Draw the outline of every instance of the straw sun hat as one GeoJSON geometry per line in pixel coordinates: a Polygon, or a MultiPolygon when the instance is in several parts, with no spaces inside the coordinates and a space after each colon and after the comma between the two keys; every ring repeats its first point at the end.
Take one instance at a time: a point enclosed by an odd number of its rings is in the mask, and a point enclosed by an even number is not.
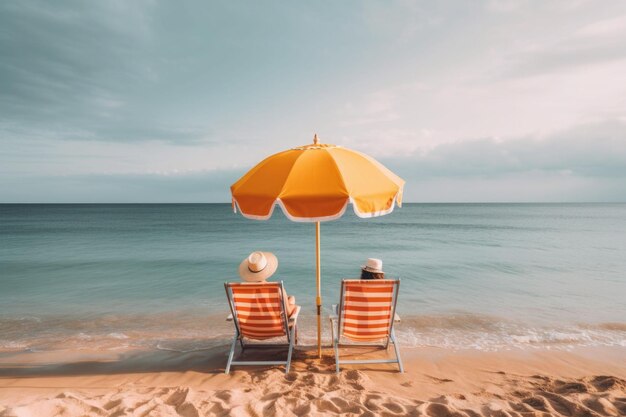
{"type": "Polygon", "coordinates": [[[363,270],[374,273],[384,273],[382,269],[383,265],[383,264],[382,260],[374,258],[368,258],[366,264],[361,267],[363,270]]]}
{"type": "Polygon", "coordinates": [[[257,251],[251,253],[247,258],[242,261],[239,267],[239,275],[244,281],[251,282],[261,282],[272,276],[277,269],[278,265],[277,257],[272,252],[265,252],[257,251]]]}

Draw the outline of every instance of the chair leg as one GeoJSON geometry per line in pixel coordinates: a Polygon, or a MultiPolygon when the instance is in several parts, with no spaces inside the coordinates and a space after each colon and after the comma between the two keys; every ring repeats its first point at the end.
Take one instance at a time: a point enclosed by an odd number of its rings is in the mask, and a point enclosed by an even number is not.
{"type": "Polygon", "coordinates": [[[231,365],[234,355],[236,344],[238,339],[238,335],[236,334],[233,340],[229,354],[227,365],[225,371],[226,374],[229,374],[230,369],[231,365]]]}
{"type": "Polygon", "coordinates": [[[392,340],[396,356],[398,363],[400,373],[404,373],[403,363],[402,362],[400,354],[398,345],[395,337],[395,333],[394,329],[392,329],[391,334],[391,340],[392,340]]]}
{"type": "Polygon", "coordinates": [[[335,356],[336,366],[336,373],[338,374],[340,373],[339,354],[339,348],[338,339],[337,337],[334,341],[333,345],[334,345],[335,356]]]}
{"type": "MultiPolygon", "coordinates": [[[[331,342],[333,346],[335,356],[336,368],[336,373],[340,373],[339,358],[338,334],[337,333],[337,338],[335,338],[335,323],[331,317],[330,321],[331,337],[331,342]]],[[[338,328],[337,331],[338,333],[338,328]]]]}
{"type": "Polygon", "coordinates": [[[286,369],[285,373],[288,374],[290,369],[290,366],[295,339],[297,334],[297,327],[294,323],[294,325],[291,331],[291,335],[289,343],[289,347],[286,365],[286,369]]]}

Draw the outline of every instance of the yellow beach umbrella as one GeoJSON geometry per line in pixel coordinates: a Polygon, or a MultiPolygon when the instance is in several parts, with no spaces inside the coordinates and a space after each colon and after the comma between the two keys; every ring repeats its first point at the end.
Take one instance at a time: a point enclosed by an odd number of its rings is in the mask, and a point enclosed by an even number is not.
{"type": "Polygon", "coordinates": [[[318,143],[317,134],[313,144],[301,146],[271,155],[259,163],[231,186],[233,208],[240,211],[244,217],[259,220],[266,220],[270,218],[276,205],[280,206],[286,216],[294,222],[316,222],[316,286],[318,355],[321,355],[321,309],[320,260],[320,222],[338,219],[343,215],[350,202],[357,216],[366,218],[384,215],[393,211],[395,204],[401,206],[404,181],[381,164],[367,155],[335,145],[318,143]]]}

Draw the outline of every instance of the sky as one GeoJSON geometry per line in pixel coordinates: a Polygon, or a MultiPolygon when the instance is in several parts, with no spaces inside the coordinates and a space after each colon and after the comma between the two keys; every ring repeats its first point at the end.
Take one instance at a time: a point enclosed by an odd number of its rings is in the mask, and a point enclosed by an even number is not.
{"type": "Polygon", "coordinates": [[[0,1],[0,202],[230,202],[229,186],[255,164],[272,153],[312,142],[314,132],[324,141],[370,154],[406,180],[405,202],[626,202],[626,1],[547,0],[461,1],[165,1],[151,0],[86,2],[82,1],[0,1]]]}

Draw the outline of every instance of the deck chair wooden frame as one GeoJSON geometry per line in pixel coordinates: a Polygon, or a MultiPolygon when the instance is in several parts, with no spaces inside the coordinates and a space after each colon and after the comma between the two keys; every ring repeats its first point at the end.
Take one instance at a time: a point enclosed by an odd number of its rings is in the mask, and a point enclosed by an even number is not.
{"type": "Polygon", "coordinates": [[[374,364],[397,363],[400,373],[404,371],[394,329],[394,323],[400,319],[396,314],[396,307],[400,281],[387,279],[378,280],[344,279],[341,284],[340,301],[334,312],[330,317],[332,338],[336,364],[336,372],[340,373],[340,364],[374,364]],[[395,359],[347,360],[340,360],[339,353],[339,347],[362,346],[373,346],[382,345],[383,349],[388,349],[390,341],[393,345],[395,352],[395,359]],[[350,343],[341,343],[345,341],[350,343]]]}
{"type": "Polygon", "coordinates": [[[296,306],[296,309],[290,317],[287,313],[287,301],[284,296],[285,292],[283,282],[244,283],[224,283],[231,314],[227,319],[233,321],[235,329],[235,334],[228,357],[225,373],[228,374],[232,365],[246,366],[267,365],[284,365],[287,373],[289,372],[293,348],[297,341],[297,321],[301,306],[296,306]],[[283,361],[253,361],[233,360],[237,343],[240,344],[242,352],[247,348],[288,347],[287,359],[283,361]],[[269,344],[255,343],[246,343],[246,340],[264,340],[285,337],[288,343],[273,343],[269,344]]]}

